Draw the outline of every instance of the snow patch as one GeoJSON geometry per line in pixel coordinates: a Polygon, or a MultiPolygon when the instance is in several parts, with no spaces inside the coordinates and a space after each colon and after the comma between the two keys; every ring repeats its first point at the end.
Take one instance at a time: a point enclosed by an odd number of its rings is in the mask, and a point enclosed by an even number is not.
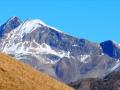
{"type": "Polygon", "coordinates": [[[61,33],[65,33],[63,31],[59,30],[54,27],[50,26],[47,26],[50,28],[61,33]]]}
{"type": "Polygon", "coordinates": [[[79,45],[75,44],[71,46],[76,47],[79,45]]]}
{"type": "Polygon", "coordinates": [[[103,53],[101,53],[101,55],[106,55],[103,53]]]}
{"type": "MultiPolygon", "coordinates": [[[[28,55],[34,55],[36,57],[40,57],[38,56],[43,54],[43,55],[47,54],[45,55],[49,54],[52,54],[61,58],[65,57],[70,58],[70,52],[62,51],[57,51],[53,50],[50,46],[45,43],[39,44],[34,40],[32,41],[27,41],[21,42],[21,41],[17,43],[16,44],[14,40],[9,41],[11,42],[6,43],[3,49],[3,52],[9,54],[18,55],[15,57],[19,57],[19,54],[28,55]]],[[[54,61],[51,61],[52,64],[54,61]]]]}
{"type": "Polygon", "coordinates": [[[87,63],[88,63],[87,59],[91,56],[89,55],[80,55],[80,62],[87,63]]]}
{"type": "Polygon", "coordinates": [[[119,58],[116,62],[115,66],[110,69],[110,72],[114,71],[116,69],[120,66],[120,61],[119,58]]]}

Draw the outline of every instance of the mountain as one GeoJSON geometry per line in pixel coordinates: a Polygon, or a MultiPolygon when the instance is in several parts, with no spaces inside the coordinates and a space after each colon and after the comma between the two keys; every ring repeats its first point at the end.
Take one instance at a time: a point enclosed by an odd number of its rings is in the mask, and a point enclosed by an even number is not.
{"type": "Polygon", "coordinates": [[[49,77],[49,76],[38,71],[33,69],[29,66],[22,63],[9,56],[0,53],[0,78],[1,76],[0,81],[0,90],[73,90],[73,89],[65,85],[60,82],[59,82],[51,77],[49,77]]]}
{"type": "Polygon", "coordinates": [[[119,90],[120,88],[120,72],[114,72],[112,73],[107,75],[104,79],[96,78],[88,78],[79,80],[70,84],[68,84],[78,90],[119,90]]]}
{"type": "Polygon", "coordinates": [[[13,17],[11,18],[5,22],[5,23],[1,25],[0,30],[0,38],[4,37],[5,34],[10,32],[12,30],[19,26],[22,22],[18,17],[13,17]]]}
{"type": "MultiPolygon", "coordinates": [[[[110,45],[105,42],[99,44],[99,43],[92,42],[88,40],[84,39],[80,39],[69,35],[61,31],[46,24],[38,19],[21,21],[18,17],[14,17],[10,19],[5,23],[5,26],[6,27],[12,27],[12,29],[7,29],[10,31],[7,33],[3,34],[3,36],[0,40],[1,40],[0,45],[0,51],[4,53],[8,54],[16,58],[21,61],[30,65],[34,68],[38,70],[46,73],[50,75],[63,82],[68,83],[76,81],[80,79],[87,78],[102,78],[104,77],[119,67],[120,63],[118,56],[119,56],[119,46],[115,44],[111,41],[110,45]],[[111,52],[113,55],[106,51],[111,47],[115,48],[111,50],[114,52],[111,52]],[[13,23],[6,24],[6,23],[10,22],[15,22],[13,23]]],[[[4,31],[3,30],[2,28],[4,24],[0,27],[0,31],[4,31]]]]}
{"type": "Polygon", "coordinates": [[[109,40],[101,43],[100,44],[103,49],[104,53],[105,53],[111,57],[118,59],[120,59],[120,46],[117,42],[109,40]]]}

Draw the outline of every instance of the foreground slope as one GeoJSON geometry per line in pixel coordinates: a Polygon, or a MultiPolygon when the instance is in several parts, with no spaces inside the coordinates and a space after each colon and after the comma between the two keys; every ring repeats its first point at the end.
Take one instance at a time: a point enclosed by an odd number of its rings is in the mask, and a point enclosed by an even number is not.
{"type": "Polygon", "coordinates": [[[11,57],[5,55],[0,53],[0,90],[71,90],[73,89],[69,87],[48,76],[47,75],[33,69],[28,66],[21,63],[11,57]]]}

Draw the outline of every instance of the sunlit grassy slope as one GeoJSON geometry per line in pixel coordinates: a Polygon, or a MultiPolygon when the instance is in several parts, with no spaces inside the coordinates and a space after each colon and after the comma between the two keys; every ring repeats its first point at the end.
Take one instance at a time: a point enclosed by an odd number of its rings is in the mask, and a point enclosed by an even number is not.
{"type": "Polygon", "coordinates": [[[73,89],[69,87],[56,80],[51,77],[49,77],[49,76],[38,71],[33,69],[27,65],[24,64],[7,55],[3,54],[0,53],[0,90],[71,90],[73,89]]]}

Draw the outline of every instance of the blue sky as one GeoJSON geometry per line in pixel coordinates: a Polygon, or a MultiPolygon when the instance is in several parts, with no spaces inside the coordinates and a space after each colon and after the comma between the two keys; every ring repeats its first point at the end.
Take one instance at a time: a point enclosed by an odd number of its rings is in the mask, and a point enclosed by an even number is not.
{"type": "Polygon", "coordinates": [[[111,39],[112,40],[116,40],[114,41],[120,42],[120,1],[118,0],[18,0],[1,0],[0,3],[0,22],[1,24],[7,20],[9,18],[13,16],[19,16],[22,20],[29,19],[36,19],[36,18],[40,19],[46,23],[59,29],[73,36],[79,37],[80,38],[84,38],[88,39],[92,41],[99,42],[111,39]]]}

